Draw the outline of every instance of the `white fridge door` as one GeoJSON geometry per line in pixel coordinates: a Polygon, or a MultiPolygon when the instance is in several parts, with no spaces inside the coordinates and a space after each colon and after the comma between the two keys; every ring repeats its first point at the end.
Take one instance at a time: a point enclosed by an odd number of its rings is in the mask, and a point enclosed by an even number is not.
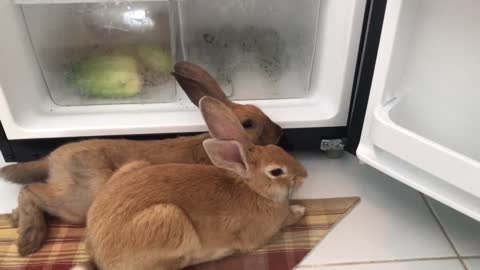
{"type": "Polygon", "coordinates": [[[374,75],[360,144],[357,151],[359,159],[396,179],[480,221],[480,122],[478,118],[480,114],[480,40],[480,17],[477,12],[480,8],[480,1],[462,0],[457,1],[441,0],[425,0],[413,1],[389,0],[387,5],[374,75]]]}

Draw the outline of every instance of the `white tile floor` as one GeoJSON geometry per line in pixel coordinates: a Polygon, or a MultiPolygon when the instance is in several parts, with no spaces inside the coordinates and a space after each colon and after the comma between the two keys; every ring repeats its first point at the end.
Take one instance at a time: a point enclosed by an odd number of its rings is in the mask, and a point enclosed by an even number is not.
{"type": "Polygon", "coordinates": [[[350,196],[354,195],[362,198],[361,202],[307,257],[300,265],[299,270],[308,269],[320,269],[349,270],[406,269],[417,270],[432,269],[445,270],[480,269],[480,223],[473,220],[435,201],[427,199],[414,190],[366,165],[362,165],[354,156],[348,155],[339,160],[328,159],[316,154],[301,153],[296,156],[306,165],[310,173],[309,179],[295,196],[301,198],[350,196]]]}
{"type": "MultiPolygon", "coordinates": [[[[0,214],[7,213],[9,213],[12,209],[16,207],[17,203],[17,198],[20,187],[19,185],[9,183],[4,181],[0,177],[0,214]]],[[[0,167],[4,167],[5,163],[2,155],[0,153],[0,167]]]]}
{"type": "Polygon", "coordinates": [[[479,269],[480,269],[480,259],[466,259],[465,262],[466,266],[469,270],[476,269],[474,270],[479,269]]]}
{"type": "MultiPolygon", "coordinates": [[[[343,158],[334,160],[312,153],[299,153],[295,155],[305,164],[311,176],[296,194],[297,198],[335,197],[344,196],[360,196],[362,201],[307,257],[299,266],[298,270],[310,269],[315,270],[331,269],[336,270],[377,270],[381,269],[400,270],[424,270],[428,269],[443,270],[469,270],[480,269],[480,223],[473,220],[431,199],[426,199],[416,191],[365,165],[361,165],[355,157],[347,154],[343,158]]],[[[0,213],[9,212],[16,204],[18,186],[0,181],[0,213]]]]}

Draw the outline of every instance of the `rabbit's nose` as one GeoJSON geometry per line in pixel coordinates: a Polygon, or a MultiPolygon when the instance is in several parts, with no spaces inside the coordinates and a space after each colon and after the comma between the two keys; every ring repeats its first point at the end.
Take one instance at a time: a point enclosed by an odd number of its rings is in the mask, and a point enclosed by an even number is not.
{"type": "Polygon", "coordinates": [[[307,177],[301,176],[296,176],[295,178],[295,182],[300,183],[302,183],[305,179],[307,177]]]}
{"type": "Polygon", "coordinates": [[[301,164],[299,167],[299,171],[297,175],[300,177],[305,178],[308,176],[308,173],[306,169],[301,164]]]}

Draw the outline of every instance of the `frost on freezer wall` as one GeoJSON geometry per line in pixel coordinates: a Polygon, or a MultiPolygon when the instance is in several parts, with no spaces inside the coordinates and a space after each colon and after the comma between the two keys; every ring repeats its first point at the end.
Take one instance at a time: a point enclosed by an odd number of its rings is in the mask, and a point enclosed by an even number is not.
{"type": "Polygon", "coordinates": [[[184,47],[184,54],[187,60],[201,63],[219,80],[226,92],[236,99],[288,98],[303,97],[307,94],[315,44],[317,20],[319,10],[318,1],[308,0],[298,2],[283,0],[237,0],[233,1],[211,0],[179,0],[180,22],[184,47]]]}
{"type": "Polygon", "coordinates": [[[275,82],[281,79],[283,74],[289,67],[290,55],[287,54],[285,41],[281,37],[278,32],[273,29],[260,30],[259,27],[251,26],[244,27],[237,30],[231,26],[227,26],[217,31],[206,31],[190,43],[190,49],[187,53],[200,62],[209,64],[209,68],[215,73],[218,80],[223,84],[231,84],[234,76],[236,72],[242,69],[249,70],[254,70],[275,82]]]}

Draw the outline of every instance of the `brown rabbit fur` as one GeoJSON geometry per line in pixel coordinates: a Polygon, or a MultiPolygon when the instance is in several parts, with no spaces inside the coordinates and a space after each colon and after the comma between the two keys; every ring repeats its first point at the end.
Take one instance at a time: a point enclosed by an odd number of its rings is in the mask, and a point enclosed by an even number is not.
{"type": "MultiPolygon", "coordinates": [[[[204,163],[211,164],[202,145],[203,141],[210,137],[208,133],[195,136],[161,140],[146,141],[124,140],[89,140],[63,145],[41,160],[6,166],[0,171],[0,175],[10,181],[27,185],[21,190],[19,197],[19,205],[13,214],[13,221],[18,224],[19,237],[18,246],[19,253],[23,256],[33,253],[40,248],[47,235],[44,211],[71,223],[84,223],[88,208],[99,190],[118,168],[133,160],[144,160],[153,164],[170,163],[204,163]]],[[[278,142],[281,132],[281,128],[270,120],[261,110],[254,106],[237,104],[229,100],[216,82],[205,70],[198,66],[187,62],[180,62],[175,65],[173,74],[192,102],[197,106],[200,99],[205,96],[214,97],[230,108],[246,128],[250,140],[257,144],[268,144],[278,142]]]]}
{"type": "Polygon", "coordinates": [[[288,196],[299,185],[307,175],[305,168],[297,161],[282,149],[274,145],[256,146],[250,142],[239,121],[227,106],[212,98],[206,97],[201,100],[201,109],[213,138],[205,140],[203,144],[214,166],[195,164],[172,164],[152,165],[144,161],[135,161],[124,166],[114,174],[102,191],[96,197],[88,213],[87,224],[87,245],[92,261],[77,269],[98,269],[147,270],[174,270],[190,265],[221,258],[235,252],[248,251],[259,247],[271,238],[283,226],[293,224],[304,215],[304,206],[289,205],[288,196]]]}

